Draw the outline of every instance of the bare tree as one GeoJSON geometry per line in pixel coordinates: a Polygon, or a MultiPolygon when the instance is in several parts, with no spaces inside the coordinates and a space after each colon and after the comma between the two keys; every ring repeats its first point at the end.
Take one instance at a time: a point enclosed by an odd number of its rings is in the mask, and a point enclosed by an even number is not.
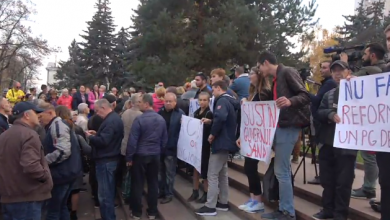
{"type": "MultiPolygon", "coordinates": [[[[32,35],[31,27],[25,26],[32,14],[35,14],[34,5],[28,0],[0,0],[0,76],[10,65],[12,60],[15,58],[22,60],[22,68],[19,70],[23,72],[27,69],[34,65],[41,65],[41,61],[44,57],[57,50],[54,48],[49,46],[48,42],[40,37],[36,37],[32,35]]],[[[13,74],[19,74],[18,72],[13,74]]]]}

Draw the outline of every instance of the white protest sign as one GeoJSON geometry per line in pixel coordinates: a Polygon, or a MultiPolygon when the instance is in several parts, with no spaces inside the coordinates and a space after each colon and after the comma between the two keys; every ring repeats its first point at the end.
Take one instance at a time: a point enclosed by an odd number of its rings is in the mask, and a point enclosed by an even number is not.
{"type": "Polygon", "coordinates": [[[194,117],[194,113],[200,106],[198,100],[199,99],[192,99],[191,101],[190,99],[189,110],[189,117],[194,117]]]}
{"type": "Polygon", "coordinates": [[[214,95],[211,99],[210,97],[210,101],[209,106],[211,112],[213,112],[213,108],[215,99],[214,95]]]}
{"type": "Polygon", "coordinates": [[[192,165],[200,174],[201,171],[201,163],[202,151],[203,129],[203,123],[198,119],[193,118],[183,115],[182,117],[181,128],[178,143],[177,158],[187,163],[192,165]]]}
{"type": "Polygon", "coordinates": [[[334,108],[337,109],[337,113],[341,120],[336,126],[334,141],[334,146],[339,148],[361,150],[371,151],[390,152],[390,101],[388,96],[390,91],[390,72],[373,75],[353,78],[349,81],[345,80],[340,81],[339,99],[334,108]]]}
{"type": "Polygon", "coordinates": [[[272,146],[279,117],[280,109],[276,105],[275,101],[260,101],[256,102],[243,102],[241,109],[241,124],[240,131],[241,151],[241,155],[261,161],[268,163],[270,162],[272,151],[272,146]]]}

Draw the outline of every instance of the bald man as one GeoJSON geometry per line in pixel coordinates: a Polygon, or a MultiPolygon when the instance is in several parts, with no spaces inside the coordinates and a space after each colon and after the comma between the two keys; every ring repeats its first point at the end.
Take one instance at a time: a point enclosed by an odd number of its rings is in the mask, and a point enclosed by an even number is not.
{"type": "Polygon", "coordinates": [[[173,189],[176,172],[177,156],[177,146],[181,125],[181,121],[182,115],[185,115],[181,109],[177,107],[177,98],[175,94],[170,92],[167,92],[164,99],[164,107],[158,112],[164,119],[166,123],[168,134],[168,141],[166,145],[165,149],[162,155],[162,160],[160,165],[160,169],[161,181],[159,185],[160,189],[160,197],[163,198],[160,203],[165,204],[171,202],[173,198],[173,189]]]}
{"type": "Polygon", "coordinates": [[[24,97],[25,97],[25,93],[21,90],[21,84],[18,82],[14,82],[13,87],[12,89],[8,90],[6,97],[9,101],[12,107],[17,103],[23,101],[24,97]]]}

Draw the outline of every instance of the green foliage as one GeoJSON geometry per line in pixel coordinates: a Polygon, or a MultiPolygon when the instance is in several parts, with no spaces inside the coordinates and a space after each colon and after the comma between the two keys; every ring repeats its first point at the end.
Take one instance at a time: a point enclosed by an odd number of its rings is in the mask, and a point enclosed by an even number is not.
{"type": "Polygon", "coordinates": [[[224,68],[230,64],[236,63],[241,64],[248,63],[254,65],[259,51],[264,50],[270,50],[277,54],[280,61],[288,65],[297,66],[297,60],[303,56],[304,51],[294,54],[289,51],[296,47],[291,41],[292,36],[304,39],[311,35],[309,31],[317,22],[312,20],[316,9],[315,0],[311,1],[309,5],[304,6],[301,0],[271,0],[265,1],[255,0],[251,1],[237,0],[183,0],[179,1],[171,0],[142,0],[133,19],[133,40],[132,47],[136,56],[131,68],[137,77],[141,78],[148,84],[153,84],[160,80],[168,84],[182,84],[186,78],[199,71],[207,73],[216,67],[224,68]]]}

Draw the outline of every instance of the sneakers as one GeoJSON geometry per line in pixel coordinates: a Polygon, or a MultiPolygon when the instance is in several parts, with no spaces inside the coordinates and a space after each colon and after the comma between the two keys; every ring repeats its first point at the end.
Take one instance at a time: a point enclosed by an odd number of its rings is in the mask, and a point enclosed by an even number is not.
{"type": "Polygon", "coordinates": [[[216,209],[214,208],[210,208],[206,206],[204,206],[199,209],[195,211],[195,214],[202,216],[216,216],[217,214],[216,209]]]}
{"type": "Polygon", "coordinates": [[[332,213],[328,213],[323,210],[322,210],[318,213],[313,215],[313,218],[318,220],[322,220],[333,219],[334,217],[332,213]]]}
{"type": "Polygon", "coordinates": [[[250,199],[249,201],[238,207],[240,210],[245,211],[249,213],[255,213],[264,211],[264,204],[259,202],[255,200],[250,199]]]}
{"type": "Polygon", "coordinates": [[[216,208],[217,210],[222,211],[229,211],[230,208],[228,204],[222,204],[218,202],[217,201],[216,208]]]}
{"type": "Polygon", "coordinates": [[[364,188],[360,188],[358,189],[352,190],[351,196],[352,198],[361,199],[372,199],[376,197],[376,193],[374,192],[369,192],[363,189],[364,188]]]}
{"type": "Polygon", "coordinates": [[[249,213],[254,213],[263,212],[264,210],[264,204],[259,202],[255,200],[256,201],[253,201],[248,205],[246,210],[243,210],[249,213]]]}
{"type": "Polygon", "coordinates": [[[247,202],[242,205],[241,204],[238,208],[243,211],[245,211],[252,202],[254,200],[250,199],[247,201],[247,202]]]}

